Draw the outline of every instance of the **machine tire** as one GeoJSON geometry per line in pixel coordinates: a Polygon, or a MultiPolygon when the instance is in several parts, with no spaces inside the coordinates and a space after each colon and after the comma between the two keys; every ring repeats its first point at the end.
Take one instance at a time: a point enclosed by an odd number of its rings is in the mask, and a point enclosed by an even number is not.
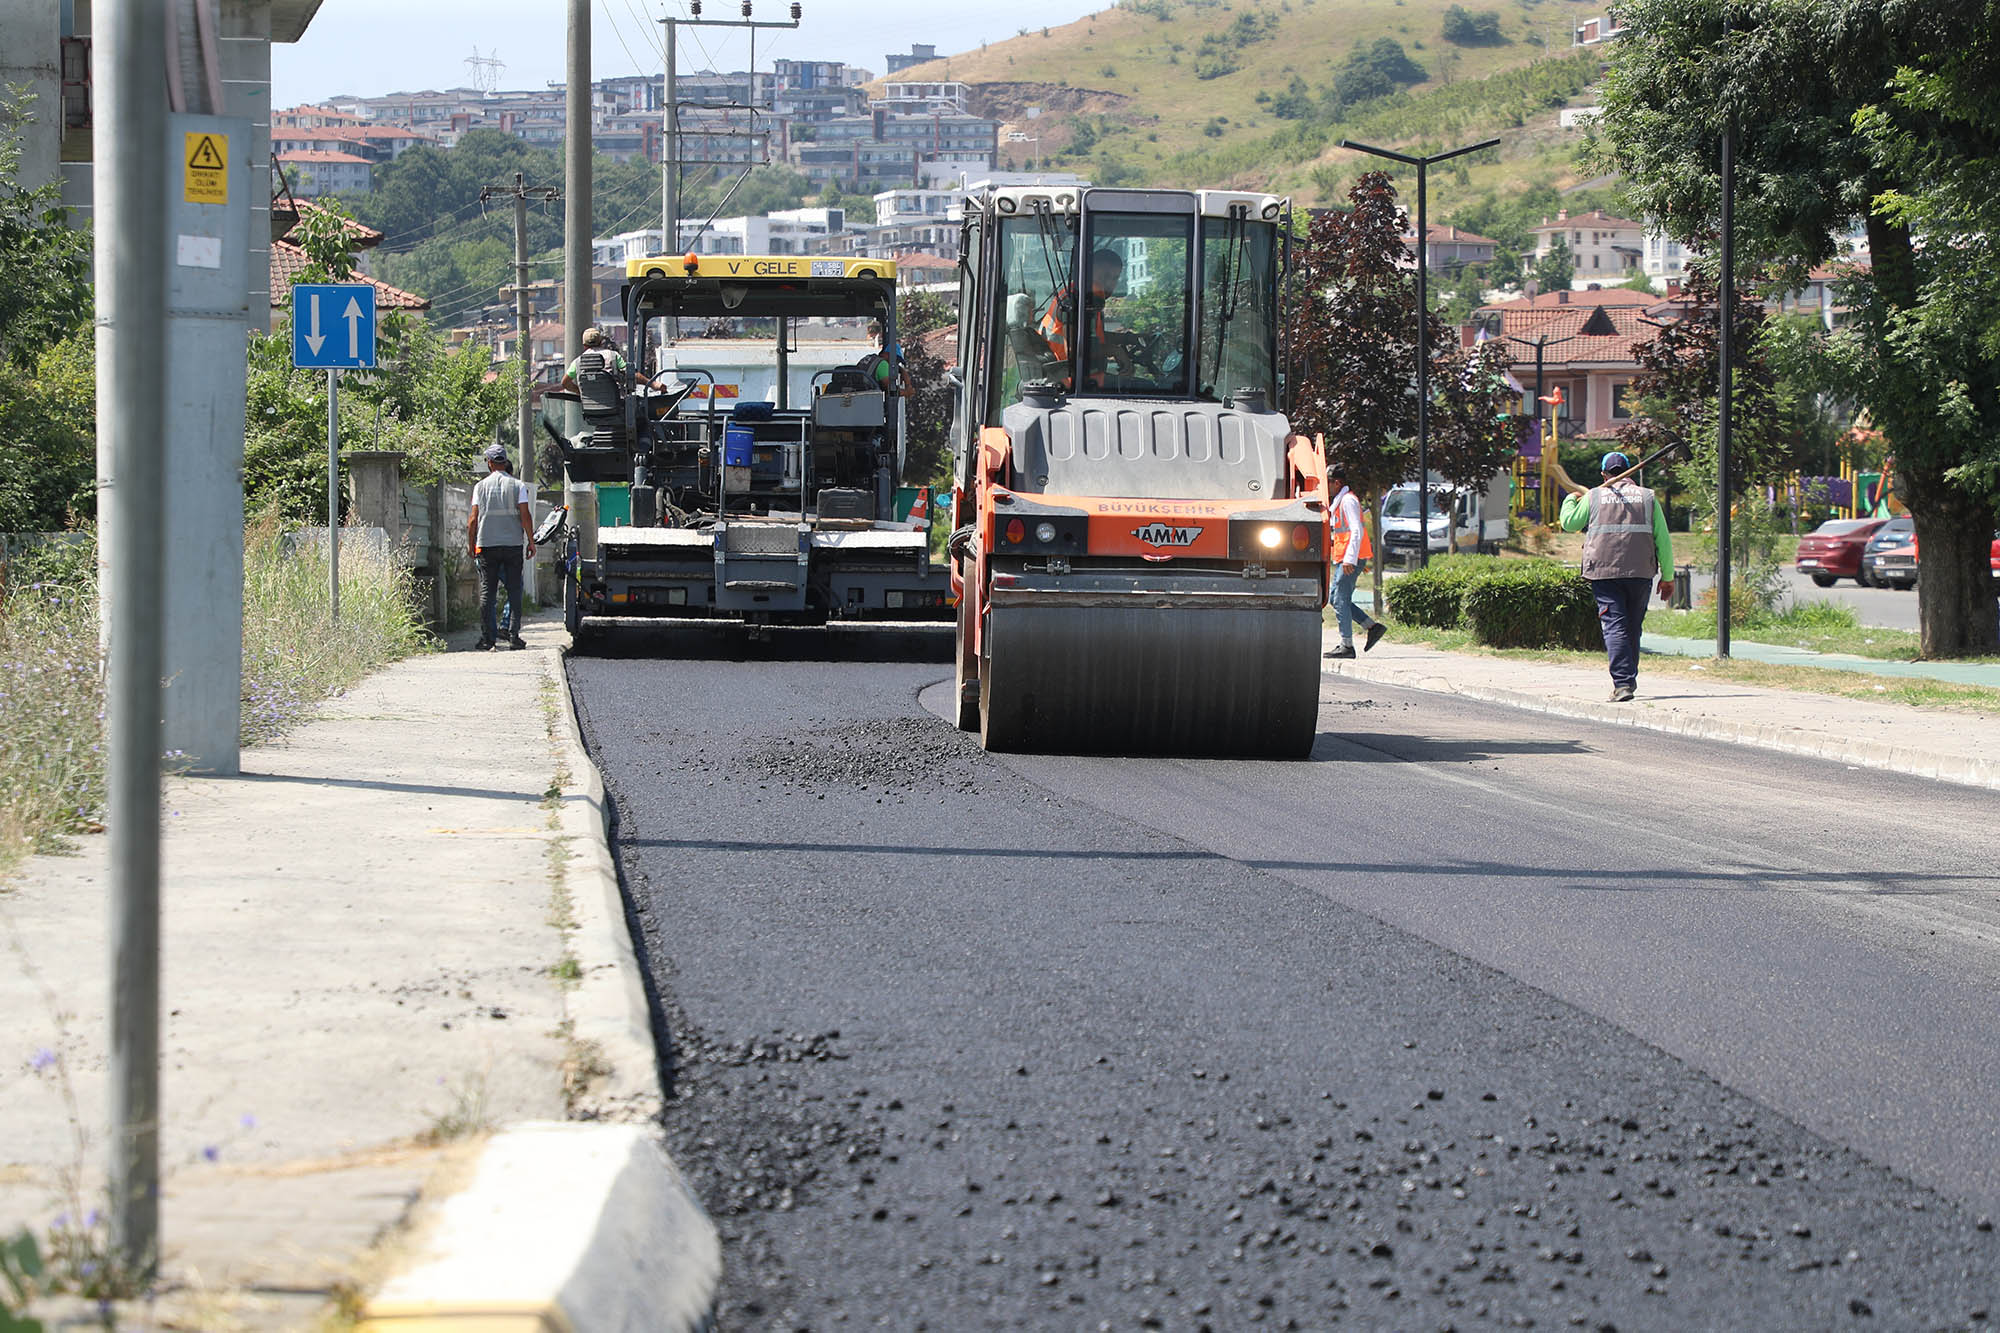
{"type": "Polygon", "coordinates": [[[968,623],[970,612],[970,586],[965,586],[957,612],[954,689],[955,693],[955,722],[958,729],[965,732],[981,731],[981,699],[976,661],[969,656],[970,638],[968,623]]]}
{"type": "Polygon", "coordinates": [[[1815,585],[1822,588],[1833,586],[1836,581],[1836,576],[1822,573],[1815,573],[1810,576],[1815,585]]]}
{"type": "Polygon", "coordinates": [[[573,641],[579,636],[582,622],[579,591],[574,574],[566,574],[563,583],[563,615],[565,627],[572,637],[573,641]]]}

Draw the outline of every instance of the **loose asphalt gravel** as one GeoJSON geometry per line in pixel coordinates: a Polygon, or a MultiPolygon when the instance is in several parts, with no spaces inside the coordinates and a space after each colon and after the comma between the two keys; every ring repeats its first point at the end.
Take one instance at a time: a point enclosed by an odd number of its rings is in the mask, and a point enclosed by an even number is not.
{"type": "Polygon", "coordinates": [[[1995,1137],[1992,976],[2000,954],[1987,794],[1349,682],[1326,681],[1315,759],[1298,764],[989,756],[934,714],[949,666],[948,633],[839,630],[750,643],[734,630],[636,628],[569,660],[579,710],[619,812],[618,849],[665,1033],[666,1141],[725,1236],[724,1328],[1658,1328],[1984,1328],[2000,1296],[1995,1137]]]}

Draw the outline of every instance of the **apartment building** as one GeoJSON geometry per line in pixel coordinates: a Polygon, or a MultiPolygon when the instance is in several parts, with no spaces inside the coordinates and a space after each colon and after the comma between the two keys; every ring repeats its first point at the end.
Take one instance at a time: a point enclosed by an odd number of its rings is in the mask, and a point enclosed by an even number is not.
{"type": "Polygon", "coordinates": [[[1567,246],[1575,267],[1574,285],[1580,288],[1595,282],[1617,283],[1643,268],[1646,254],[1644,226],[1640,223],[1614,217],[1598,209],[1589,213],[1572,217],[1566,210],[1530,229],[1536,237],[1535,259],[1539,260],[1553,248],[1559,236],[1567,246]]]}

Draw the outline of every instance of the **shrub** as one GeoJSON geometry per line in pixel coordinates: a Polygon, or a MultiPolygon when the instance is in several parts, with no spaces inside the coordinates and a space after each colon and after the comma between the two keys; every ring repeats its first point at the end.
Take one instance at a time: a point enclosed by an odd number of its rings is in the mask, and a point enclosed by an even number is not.
{"type": "Polygon", "coordinates": [[[1464,619],[1463,596],[1467,587],[1500,563],[1495,557],[1467,555],[1442,557],[1389,583],[1386,594],[1392,616],[1399,622],[1430,628],[1451,629],[1460,627],[1464,619]]]}
{"type": "Polygon", "coordinates": [[[1565,648],[1582,651],[1602,649],[1603,641],[1592,588],[1578,571],[1550,562],[1500,562],[1469,583],[1463,594],[1464,620],[1478,642],[1501,648],[1565,648]]]}

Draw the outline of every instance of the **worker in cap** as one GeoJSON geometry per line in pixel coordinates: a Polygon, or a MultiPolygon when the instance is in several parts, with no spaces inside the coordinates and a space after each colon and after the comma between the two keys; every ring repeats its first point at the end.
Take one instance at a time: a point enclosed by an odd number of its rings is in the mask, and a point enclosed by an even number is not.
{"type": "MultiPolygon", "coordinates": [[[[579,371],[607,371],[617,374],[624,374],[628,368],[627,362],[601,329],[592,327],[582,334],[582,351],[568,366],[560,386],[563,391],[576,392],[578,388],[577,377],[579,371]]],[[[633,377],[640,383],[657,388],[654,378],[641,371],[633,377]]]]}
{"type": "Polygon", "coordinates": [[[507,450],[497,443],[487,446],[483,455],[488,471],[474,488],[467,528],[468,545],[479,572],[481,595],[481,636],[476,646],[479,650],[492,650],[503,632],[514,650],[527,648],[520,632],[525,610],[523,583],[524,560],[535,552],[530,492],[527,486],[512,475],[507,450]],[[508,614],[498,615],[497,598],[503,583],[507,594],[508,614]]]}
{"type": "Polygon", "coordinates": [[[1613,450],[1603,454],[1600,466],[1606,481],[1588,492],[1572,483],[1558,518],[1563,531],[1584,531],[1582,572],[1592,585],[1609,662],[1613,703],[1634,698],[1643,622],[1656,579],[1662,600],[1671,595],[1672,550],[1663,509],[1653,491],[1630,479],[1631,461],[1623,451],[1613,450]]]}

